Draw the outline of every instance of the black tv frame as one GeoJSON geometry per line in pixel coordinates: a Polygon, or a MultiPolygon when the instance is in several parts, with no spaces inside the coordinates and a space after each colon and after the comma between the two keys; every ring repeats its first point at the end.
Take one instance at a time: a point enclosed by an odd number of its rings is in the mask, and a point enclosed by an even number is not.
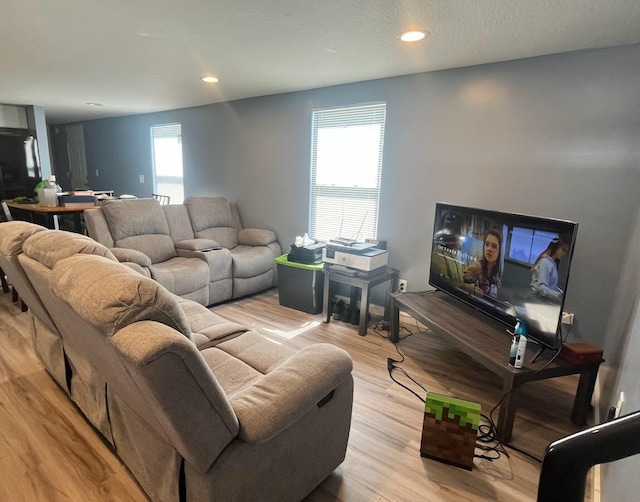
{"type": "MultiPolygon", "coordinates": [[[[562,343],[561,322],[571,262],[575,246],[578,224],[572,221],[451,204],[443,202],[436,203],[428,284],[512,328],[519,319],[527,321],[529,340],[540,344],[542,349],[559,350],[562,343]],[[536,295],[530,287],[530,275],[526,275],[525,269],[532,267],[531,263],[508,257],[509,245],[512,241],[514,228],[536,230],[539,235],[563,235],[568,242],[568,251],[559,268],[559,277],[565,291],[560,298],[553,301],[536,295]],[[512,277],[506,277],[504,267],[502,271],[502,282],[510,285],[505,289],[509,294],[498,292],[498,298],[480,295],[462,288],[467,288],[449,277],[445,277],[435,263],[444,257],[461,263],[461,268],[468,267],[482,252],[478,241],[488,228],[493,226],[503,230],[501,257],[504,266],[509,265],[512,277]],[[461,249],[454,249],[455,234],[444,227],[445,214],[456,213],[462,216],[465,235],[457,236],[457,240],[471,239],[476,250],[480,247],[479,253],[470,253],[461,249]],[[514,278],[520,275],[527,279],[519,278],[516,285],[514,278]],[[519,274],[513,273],[519,269],[519,274]]],[[[528,260],[534,260],[533,253],[528,260]]]]}

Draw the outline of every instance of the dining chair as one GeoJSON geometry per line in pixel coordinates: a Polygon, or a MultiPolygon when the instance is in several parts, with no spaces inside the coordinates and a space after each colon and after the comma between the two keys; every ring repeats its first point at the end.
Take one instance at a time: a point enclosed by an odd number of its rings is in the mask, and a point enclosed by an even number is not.
{"type": "Polygon", "coordinates": [[[152,197],[159,201],[160,205],[168,205],[170,202],[170,196],[153,193],[152,197]]]}

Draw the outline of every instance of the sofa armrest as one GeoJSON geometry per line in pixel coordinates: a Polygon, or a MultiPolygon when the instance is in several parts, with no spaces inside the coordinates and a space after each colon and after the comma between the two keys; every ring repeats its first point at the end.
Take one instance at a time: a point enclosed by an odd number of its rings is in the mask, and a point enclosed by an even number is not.
{"type": "Polygon", "coordinates": [[[265,246],[277,240],[277,236],[273,231],[261,229],[246,228],[238,231],[238,243],[242,245],[255,246],[265,246]]]}
{"type": "Polygon", "coordinates": [[[331,344],[315,344],[304,348],[294,354],[280,366],[261,378],[252,385],[230,398],[231,405],[240,423],[239,437],[247,442],[254,443],[266,441],[274,437],[293,424],[312,408],[320,405],[324,398],[328,398],[333,390],[350,377],[353,362],[347,352],[331,344]]]}
{"type": "Polygon", "coordinates": [[[119,262],[128,262],[136,264],[142,267],[150,267],[152,264],[151,259],[146,255],[140,251],[128,248],[111,248],[110,250],[119,262]]]}
{"type": "Polygon", "coordinates": [[[209,239],[189,239],[176,242],[175,246],[177,250],[196,251],[207,251],[221,248],[220,244],[217,241],[209,239]]]}
{"type": "Polygon", "coordinates": [[[131,262],[123,261],[125,262],[120,262],[121,264],[126,266],[132,269],[143,276],[151,278],[151,273],[149,268],[140,266],[139,264],[131,262]]]}

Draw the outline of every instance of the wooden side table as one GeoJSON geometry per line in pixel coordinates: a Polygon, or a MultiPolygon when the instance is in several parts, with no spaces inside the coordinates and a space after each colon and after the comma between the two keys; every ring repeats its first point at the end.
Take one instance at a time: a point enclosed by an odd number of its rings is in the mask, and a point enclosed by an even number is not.
{"type": "MultiPolygon", "coordinates": [[[[497,427],[497,435],[504,443],[511,440],[520,387],[527,382],[576,374],[580,375],[571,416],[572,423],[579,426],[585,425],[591,406],[591,400],[595,385],[599,366],[602,361],[598,360],[587,364],[575,365],[559,358],[548,361],[526,359],[524,367],[517,369],[508,364],[511,338],[505,331],[505,326],[442,292],[432,292],[423,294],[408,293],[391,295],[390,322],[390,338],[393,343],[399,342],[399,313],[401,309],[431,329],[428,335],[445,337],[457,348],[502,379],[504,397],[500,405],[497,427]]],[[[526,351],[530,356],[529,346],[526,351]]]]}
{"type": "Polygon", "coordinates": [[[356,305],[358,300],[358,287],[360,290],[360,302],[359,335],[365,336],[367,331],[367,321],[369,309],[370,295],[371,288],[382,283],[389,282],[389,293],[396,290],[398,285],[399,275],[398,270],[390,267],[385,267],[384,271],[376,275],[369,277],[350,276],[334,271],[329,267],[325,267],[323,314],[324,322],[329,323],[331,319],[331,283],[345,284],[351,286],[351,296],[350,294],[351,305],[356,305]]]}

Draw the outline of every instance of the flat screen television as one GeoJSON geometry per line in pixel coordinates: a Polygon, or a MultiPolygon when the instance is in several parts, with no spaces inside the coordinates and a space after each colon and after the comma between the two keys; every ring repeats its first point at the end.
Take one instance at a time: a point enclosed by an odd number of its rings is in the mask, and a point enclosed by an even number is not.
{"type": "Polygon", "coordinates": [[[438,202],[436,207],[430,267],[429,284],[513,328],[518,319],[526,321],[529,340],[537,342],[542,348],[559,349],[562,343],[561,320],[570,267],[578,226],[575,222],[468,207],[438,202]]]}

